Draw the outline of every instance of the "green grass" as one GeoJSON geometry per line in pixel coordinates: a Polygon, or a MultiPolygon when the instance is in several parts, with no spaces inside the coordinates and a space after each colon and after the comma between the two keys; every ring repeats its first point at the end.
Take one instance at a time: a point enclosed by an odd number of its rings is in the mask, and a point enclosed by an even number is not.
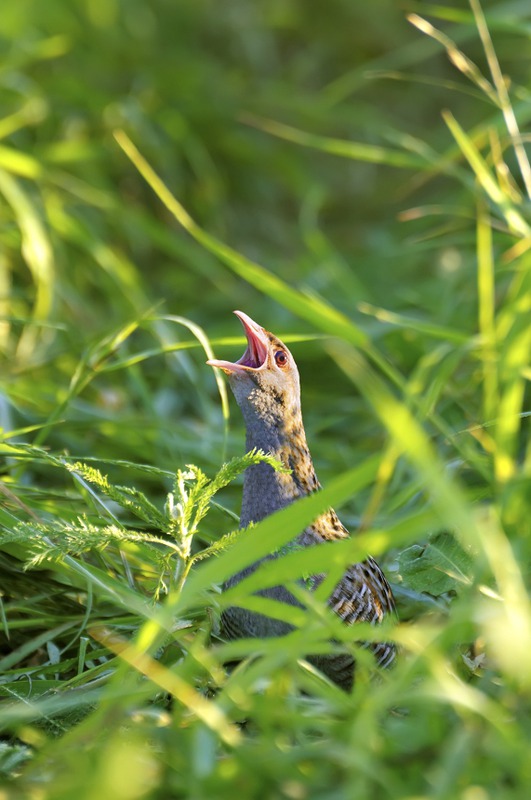
{"type": "Polygon", "coordinates": [[[528,567],[531,556],[531,455],[528,430],[531,335],[531,173],[529,161],[531,11],[524,0],[446,5],[347,2],[172,3],[10,0],[2,9],[0,105],[0,771],[0,797],[70,800],[158,798],[422,798],[482,800],[529,797],[531,626],[528,567]],[[245,345],[232,309],[241,308],[289,343],[300,367],[307,434],[324,489],[244,532],[237,531],[242,469],[265,454],[243,455],[243,423],[223,381],[203,362],[212,355],[235,357],[245,345]],[[347,565],[371,552],[394,584],[400,618],[381,629],[344,627],[326,608],[326,595],[347,565]],[[286,553],[222,595],[221,582],[248,562],[285,545],[329,504],[356,535],[336,544],[286,553]],[[219,611],[233,603],[291,622],[298,628],[282,640],[224,642],[219,635],[219,611]],[[351,648],[359,662],[352,696],[332,685],[305,661],[305,654],[351,648]],[[382,638],[400,644],[397,667],[379,675],[356,641],[382,638]],[[280,579],[293,583],[306,608],[288,608],[255,594],[280,579]],[[319,569],[329,576],[313,596],[295,582],[319,569]]]}

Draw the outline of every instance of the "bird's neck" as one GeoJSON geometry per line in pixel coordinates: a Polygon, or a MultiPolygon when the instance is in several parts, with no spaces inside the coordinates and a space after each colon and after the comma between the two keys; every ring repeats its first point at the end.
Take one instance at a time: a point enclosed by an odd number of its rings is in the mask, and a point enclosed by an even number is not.
{"type": "Polygon", "coordinates": [[[298,498],[316,491],[319,487],[308,446],[300,412],[294,414],[286,421],[247,420],[246,443],[246,450],[259,449],[272,455],[288,470],[289,474],[278,472],[267,464],[263,463],[249,467],[245,472],[241,518],[242,527],[262,519],[275,511],[288,505],[298,498]]]}

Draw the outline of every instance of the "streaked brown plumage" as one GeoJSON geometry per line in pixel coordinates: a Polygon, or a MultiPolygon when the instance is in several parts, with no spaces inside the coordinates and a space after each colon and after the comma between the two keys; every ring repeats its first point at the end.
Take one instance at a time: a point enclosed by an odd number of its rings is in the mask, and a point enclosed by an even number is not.
{"type": "MultiPolygon", "coordinates": [[[[235,311],[244,327],[248,342],[247,350],[238,362],[211,360],[209,364],[225,372],[245,420],[247,451],[257,448],[272,454],[290,470],[290,474],[280,473],[263,463],[248,468],[245,472],[241,518],[241,527],[260,520],[297,499],[320,489],[306,440],[301,413],[299,375],[293,356],[284,344],[242,312],[235,311]]],[[[348,568],[329,599],[329,605],[348,625],[358,621],[381,622],[385,615],[394,612],[394,602],[390,586],[375,560],[370,557],[348,568]]],[[[286,623],[237,607],[231,607],[222,614],[222,627],[228,638],[280,636],[292,630],[286,623]]],[[[323,514],[296,539],[297,546],[307,546],[348,537],[348,532],[331,508],[323,514]]],[[[351,689],[355,662],[350,653],[319,656],[307,655],[309,660],[343,688],[351,689]]],[[[370,646],[379,666],[390,666],[396,655],[395,647],[388,643],[378,643],[370,646]]],[[[275,586],[260,592],[265,596],[294,605],[299,604],[285,586],[275,586]]],[[[225,588],[233,586],[256,569],[261,562],[256,562],[235,575],[226,583],[225,588]]],[[[320,584],[324,576],[320,575],[313,579],[313,588],[320,584]]],[[[262,560],[276,559],[279,555],[275,553],[262,560]]]]}

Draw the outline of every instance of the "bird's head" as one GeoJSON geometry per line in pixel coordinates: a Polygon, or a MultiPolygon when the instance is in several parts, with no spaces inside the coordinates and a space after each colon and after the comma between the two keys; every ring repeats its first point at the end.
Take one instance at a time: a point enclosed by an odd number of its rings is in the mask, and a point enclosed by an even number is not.
{"type": "Polygon", "coordinates": [[[276,426],[300,414],[300,387],[298,370],[292,355],[286,346],[282,341],[259,325],[243,312],[235,311],[243,326],[247,339],[247,347],[242,357],[236,362],[220,360],[208,360],[208,364],[223,370],[228,377],[229,383],[247,423],[260,420],[267,425],[276,426]]]}

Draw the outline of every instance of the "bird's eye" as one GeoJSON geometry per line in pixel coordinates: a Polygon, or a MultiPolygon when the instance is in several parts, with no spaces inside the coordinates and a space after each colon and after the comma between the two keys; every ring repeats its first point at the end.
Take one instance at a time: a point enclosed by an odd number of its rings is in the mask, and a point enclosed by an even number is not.
{"type": "Polygon", "coordinates": [[[284,367],[288,364],[288,359],[286,353],[280,350],[276,352],[274,356],[276,364],[280,367],[284,367]]]}

